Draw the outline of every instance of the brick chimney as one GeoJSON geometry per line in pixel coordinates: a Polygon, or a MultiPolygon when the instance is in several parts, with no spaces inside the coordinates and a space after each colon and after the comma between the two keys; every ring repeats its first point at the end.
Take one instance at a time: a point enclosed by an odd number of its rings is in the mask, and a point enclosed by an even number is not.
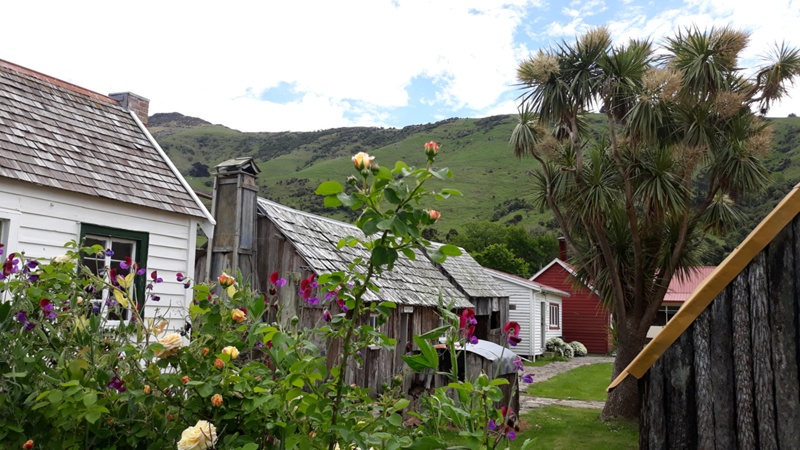
{"type": "Polygon", "coordinates": [[[149,99],[130,92],[123,92],[121,93],[113,93],[108,96],[118,101],[122,107],[135,113],[143,124],[146,126],[148,122],[149,103],[149,99]]]}
{"type": "Polygon", "coordinates": [[[557,237],[558,241],[558,248],[559,254],[558,258],[561,260],[566,262],[567,258],[567,247],[565,239],[563,236],[557,237]]]}

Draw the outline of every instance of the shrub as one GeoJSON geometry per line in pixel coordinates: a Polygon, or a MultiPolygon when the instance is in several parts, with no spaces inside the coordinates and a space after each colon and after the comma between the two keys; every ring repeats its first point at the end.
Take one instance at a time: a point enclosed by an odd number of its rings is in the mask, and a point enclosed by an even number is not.
{"type": "Polygon", "coordinates": [[[574,355],[579,357],[586,356],[588,353],[586,348],[583,344],[578,341],[573,341],[569,343],[569,345],[573,350],[574,351],[574,355]]]}
{"type": "Polygon", "coordinates": [[[552,352],[556,352],[567,344],[560,338],[556,337],[557,338],[552,338],[547,340],[545,344],[546,350],[552,352]]]}
{"type": "Polygon", "coordinates": [[[565,345],[565,346],[561,348],[562,353],[564,357],[568,358],[572,358],[574,356],[574,352],[573,348],[569,345],[565,345]]]}

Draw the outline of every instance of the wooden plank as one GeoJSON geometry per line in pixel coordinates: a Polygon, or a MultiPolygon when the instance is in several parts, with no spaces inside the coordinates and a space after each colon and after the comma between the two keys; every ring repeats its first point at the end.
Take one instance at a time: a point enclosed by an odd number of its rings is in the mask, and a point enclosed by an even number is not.
{"type": "Polygon", "coordinates": [[[744,449],[756,449],[756,433],[753,378],[752,368],[753,364],[750,327],[750,318],[748,294],[747,275],[749,268],[747,268],[734,279],[732,293],[733,353],[737,419],[736,425],[738,448],[744,449]]]}
{"type": "Polygon", "coordinates": [[[775,402],[778,445],[781,449],[800,448],[800,382],[798,378],[798,343],[796,321],[797,315],[797,305],[795,301],[797,289],[798,259],[800,248],[798,217],[780,233],[770,244],[767,258],[767,277],[769,284],[770,313],[772,345],[772,361],[774,372],[775,402]]]}
{"type": "Polygon", "coordinates": [[[770,450],[777,449],[774,397],[773,380],[773,373],[771,359],[772,350],[766,273],[765,269],[766,261],[766,253],[762,250],[751,263],[749,273],[751,322],[753,364],[753,370],[756,404],[756,414],[758,430],[758,443],[761,449],[770,450]]]}
{"type": "Polygon", "coordinates": [[[696,411],[694,401],[694,352],[692,347],[693,337],[693,328],[689,327],[661,358],[665,360],[665,384],[665,402],[667,414],[666,420],[668,449],[696,448],[696,411]]]}
{"type": "Polygon", "coordinates": [[[710,324],[710,349],[711,367],[713,367],[712,388],[711,394],[713,399],[714,433],[716,448],[722,450],[737,448],[736,443],[736,398],[734,376],[733,351],[733,342],[731,290],[729,286],[719,294],[708,307],[711,312],[710,324]]]}
{"type": "Polygon", "coordinates": [[[664,368],[665,364],[663,360],[658,360],[648,372],[648,377],[645,400],[643,403],[644,409],[641,416],[646,417],[645,423],[648,425],[640,431],[640,448],[652,450],[666,450],[667,446],[666,409],[665,398],[665,379],[664,368]]]}
{"type": "Polygon", "coordinates": [[[694,348],[695,384],[695,404],[697,412],[697,420],[696,424],[698,449],[715,449],[713,404],[714,400],[713,393],[711,362],[711,357],[709,345],[710,333],[710,317],[713,311],[706,309],[697,319],[692,326],[694,333],[693,344],[694,348]]]}

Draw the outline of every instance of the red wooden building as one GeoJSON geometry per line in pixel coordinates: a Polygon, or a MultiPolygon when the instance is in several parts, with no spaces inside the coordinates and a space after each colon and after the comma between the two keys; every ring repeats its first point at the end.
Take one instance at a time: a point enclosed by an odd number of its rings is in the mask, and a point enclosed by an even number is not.
{"type": "Polygon", "coordinates": [[[562,303],[562,337],[566,342],[579,341],[585,345],[589,353],[598,354],[608,354],[612,349],[612,338],[610,332],[611,319],[609,311],[602,304],[599,297],[590,287],[583,284],[576,283],[574,269],[565,261],[564,248],[561,255],[530,278],[530,280],[569,293],[569,297],[563,298],[562,303]]]}

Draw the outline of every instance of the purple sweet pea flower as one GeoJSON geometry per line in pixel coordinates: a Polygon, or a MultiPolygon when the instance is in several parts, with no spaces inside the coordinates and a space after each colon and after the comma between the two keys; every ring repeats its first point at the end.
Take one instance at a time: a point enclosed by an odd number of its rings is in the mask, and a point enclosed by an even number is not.
{"type": "Polygon", "coordinates": [[[34,282],[38,281],[39,277],[39,275],[37,274],[31,274],[28,278],[28,279],[30,282],[34,282]]]}
{"type": "Polygon", "coordinates": [[[23,323],[23,324],[27,322],[27,315],[26,311],[22,310],[19,310],[15,315],[15,319],[21,323],[23,323]]]}
{"type": "Polygon", "coordinates": [[[491,431],[494,431],[498,428],[494,419],[491,419],[489,422],[488,427],[491,431]]]}
{"type": "Polygon", "coordinates": [[[522,377],[523,382],[528,383],[533,383],[533,377],[531,374],[527,374],[522,377]]]}
{"type": "Polygon", "coordinates": [[[114,251],[110,248],[105,250],[105,255],[108,257],[112,257],[114,255],[114,251]]]}
{"type": "Polygon", "coordinates": [[[27,264],[27,267],[30,269],[35,269],[39,264],[37,260],[29,260],[27,264]]]}
{"type": "Polygon", "coordinates": [[[30,331],[34,329],[36,325],[34,322],[30,321],[29,321],[25,323],[24,328],[26,331],[30,331]]]}
{"type": "Polygon", "coordinates": [[[311,297],[306,300],[308,304],[313,306],[319,304],[319,299],[316,297],[311,297]]]}
{"type": "Polygon", "coordinates": [[[146,274],[146,268],[141,268],[136,271],[137,276],[138,275],[142,275],[146,274]]]}
{"type": "Polygon", "coordinates": [[[109,381],[108,386],[115,389],[120,393],[126,392],[126,388],[124,387],[125,381],[120,379],[116,375],[109,381]]]}
{"type": "Polygon", "coordinates": [[[279,278],[275,284],[275,285],[279,287],[285,286],[287,284],[287,280],[284,278],[279,278]]]}
{"type": "Polygon", "coordinates": [[[188,281],[183,285],[185,289],[189,289],[191,287],[191,283],[192,282],[188,281]]]}
{"type": "Polygon", "coordinates": [[[322,317],[324,321],[329,322],[332,320],[332,316],[328,310],[327,309],[323,311],[322,317]]]}
{"type": "Polygon", "coordinates": [[[469,341],[471,344],[476,345],[478,344],[478,338],[474,335],[470,337],[469,341]]]}
{"type": "Polygon", "coordinates": [[[160,301],[160,296],[154,295],[152,297],[151,295],[151,300],[154,301],[160,301]]]}
{"type": "Polygon", "coordinates": [[[184,279],[185,278],[183,274],[179,272],[176,275],[176,279],[178,282],[182,282],[184,279]]]}
{"type": "Polygon", "coordinates": [[[524,365],[521,359],[522,358],[517,357],[513,362],[515,369],[519,371],[523,371],[524,369],[524,365]]]}
{"type": "Polygon", "coordinates": [[[514,431],[509,431],[507,435],[509,441],[513,441],[516,437],[516,435],[514,431]]]}
{"type": "Polygon", "coordinates": [[[95,304],[92,305],[91,312],[92,314],[97,315],[99,314],[101,309],[100,305],[95,303],[95,304]]]}

